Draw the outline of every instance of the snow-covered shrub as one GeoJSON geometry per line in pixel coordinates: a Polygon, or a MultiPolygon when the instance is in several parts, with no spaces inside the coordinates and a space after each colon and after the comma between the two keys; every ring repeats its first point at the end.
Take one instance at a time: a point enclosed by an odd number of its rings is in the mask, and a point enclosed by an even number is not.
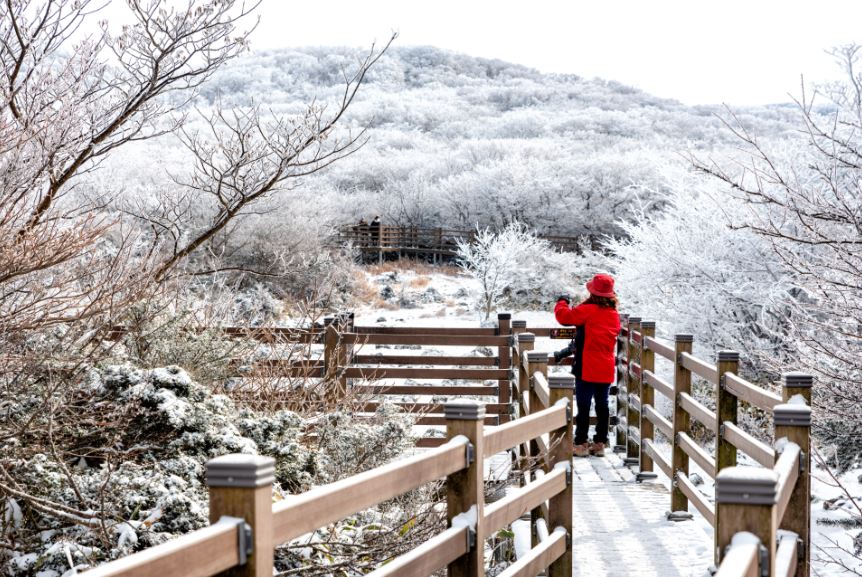
{"type": "Polygon", "coordinates": [[[257,412],[238,407],[232,400],[195,382],[184,370],[174,366],[145,370],[124,364],[91,371],[88,381],[74,397],[76,405],[69,408],[77,417],[47,440],[34,433],[48,429],[34,428],[25,445],[16,437],[0,439],[0,541],[15,540],[15,550],[0,549],[0,573],[5,575],[62,574],[70,569],[68,558],[80,569],[133,552],[207,525],[207,491],[204,483],[205,461],[227,453],[263,454],[276,458],[276,493],[297,492],[393,459],[413,441],[409,436],[412,417],[397,413],[392,405],[382,408],[376,419],[361,423],[345,417],[326,417],[321,423],[289,411],[257,412]],[[305,438],[310,429],[325,432],[317,447],[305,438]],[[74,460],[58,460],[51,447],[60,447],[65,455],[75,455],[74,460]]]}
{"type": "Polygon", "coordinates": [[[573,285],[582,286],[582,279],[591,273],[583,269],[587,262],[584,258],[555,250],[548,241],[539,238],[524,225],[514,221],[497,233],[487,229],[477,231],[473,242],[459,242],[458,257],[460,266],[480,282],[480,292],[473,295],[474,301],[484,320],[488,320],[492,311],[501,305],[511,307],[544,306],[560,294],[571,292],[573,285]]]}
{"type": "Polygon", "coordinates": [[[776,259],[768,242],[750,232],[732,228],[745,217],[745,208],[739,203],[695,181],[686,181],[678,186],[665,211],[655,216],[644,215],[636,222],[625,226],[627,238],[607,240],[606,246],[611,254],[609,265],[616,277],[616,288],[624,311],[656,321],[659,334],[670,337],[677,332],[695,334],[695,350],[708,358],[720,349],[739,350],[743,361],[758,372],[775,371],[790,357],[788,338],[795,292],[793,284],[776,259]]]}
{"type": "Polygon", "coordinates": [[[400,454],[413,447],[415,440],[411,435],[411,428],[415,419],[408,414],[401,412],[397,406],[391,403],[382,403],[372,418],[357,418],[350,413],[341,411],[322,415],[317,422],[318,445],[321,455],[321,477],[329,481],[338,480],[384,464],[393,460],[400,454]]]}

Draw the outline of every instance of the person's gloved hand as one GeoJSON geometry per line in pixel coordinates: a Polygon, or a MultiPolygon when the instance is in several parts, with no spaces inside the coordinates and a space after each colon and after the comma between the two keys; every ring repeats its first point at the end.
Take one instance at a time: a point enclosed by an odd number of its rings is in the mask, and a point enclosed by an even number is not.
{"type": "Polygon", "coordinates": [[[571,303],[571,298],[567,295],[561,295],[557,298],[557,302],[561,301],[565,301],[569,306],[571,303]]]}

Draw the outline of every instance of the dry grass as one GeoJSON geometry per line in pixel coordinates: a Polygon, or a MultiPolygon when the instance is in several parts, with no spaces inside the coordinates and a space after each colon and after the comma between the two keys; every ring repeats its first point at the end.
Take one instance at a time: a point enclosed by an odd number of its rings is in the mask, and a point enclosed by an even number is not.
{"type": "Polygon", "coordinates": [[[367,305],[378,309],[395,310],[400,308],[398,303],[387,301],[380,297],[379,292],[379,287],[369,281],[365,275],[360,275],[355,280],[354,288],[352,294],[353,303],[357,305],[360,304],[367,305]]]}
{"type": "Polygon", "coordinates": [[[460,268],[454,265],[449,264],[441,265],[434,265],[423,261],[419,261],[406,258],[394,261],[389,261],[378,264],[365,265],[364,269],[373,275],[377,275],[390,272],[405,272],[412,271],[418,276],[436,274],[441,274],[447,276],[458,276],[462,273],[460,268]]]}
{"type": "Polygon", "coordinates": [[[430,278],[427,276],[420,276],[410,280],[409,285],[410,288],[419,289],[427,287],[430,283],[430,278]]]}

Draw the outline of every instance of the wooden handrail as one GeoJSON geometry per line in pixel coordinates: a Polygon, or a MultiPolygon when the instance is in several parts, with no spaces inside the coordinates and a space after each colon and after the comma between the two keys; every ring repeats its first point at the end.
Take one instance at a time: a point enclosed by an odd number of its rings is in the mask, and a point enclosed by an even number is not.
{"type": "Polygon", "coordinates": [[[743,544],[732,545],[730,549],[714,577],[760,577],[759,558],[759,546],[755,543],[747,543],[743,544]]]}
{"type": "Polygon", "coordinates": [[[730,422],[724,422],[722,425],[722,435],[724,439],[731,443],[738,449],[747,454],[764,467],[771,468],[775,462],[775,451],[770,447],[736,425],[730,422]]]}
{"type": "Polygon", "coordinates": [[[672,424],[650,405],[645,405],[643,408],[643,415],[666,437],[672,441],[673,439],[673,428],[672,424]]]}
{"type": "Polygon", "coordinates": [[[657,464],[664,474],[669,478],[673,478],[673,473],[669,462],[658,450],[651,439],[647,438],[642,439],[641,446],[642,451],[648,453],[654,463],[657,464]]]}
{"type": "Polygon", "coordinates": [[[680,393],[679,398],[681,408],[686,411],[689,415],[715,433],[718,433],[718,427],[717,418],[714,412],[710,410],[686,393],[680,393]]]}
{"type": "Polygon", "coordinates": [[[498,380],[508,378],[509,372],[505,369],[476,369],[454,368],[424,368],[362,367],[348,367],[343,370],[343,376],[350,378],[373,379],[413,379],[442,380],[498,380]]]}
{"type": "Polygon", "coordinates": [[[686,474],[682,472],[677,472],[676,477],[677,482],[680,489],[685,495],[691,504],[693,504],[695,507],[713,528],[715,528],[715,511],[704,495],[699,492],[686,474]]]}
{"type": "Polygon", "coordinates": [[[485,327],[387,327],[376,326],[356,325],[353,331],[358,334],[369,335],[373,334],[378,335],[442,335],[473,336],[497,336],[497,329],[485,327]]]}
{"type": "Polygon", "coordinates": [[[467,461],[467,441],[462,439],[451,441],[435,449],[430,449],[425,453],[379,467],[363,473],[296,495],[290,495],[273,507],[273,542],[282,543],[416,488],[424,484],[465,468],[467,461]]]}
{"type": "Polygon", "coordinates": [[[674,386],[658,377],[651,371],[644,371],[643,376],[644,382],[650,386],[670,400],[674,400],[674,386]]]}
{"type": "Polygon", "coordinates": [[[799,468],[801,449],[797,444],[788,442],[776,463],[774,469],[779,476],[777,494],[777,513],[776,515],[779,525],[784,517],[785,512],[789,503],[797,481],[799,477],[799,468]]]}
{"type": "Polygon", "coordinates": [[[705,451],[686,433],[680,432],[677,436],[677,444],[705,473],[714,478],[715,474],[715,460],[705,451]]]}
{"type": "Polygon", "coordinates": [[[776,564],[775,575],[778,577],[792,577],[796,574],[799,557],[798,550],[798,536],[794,533],[784,533],[779,538],[779,542],[776,555],[776,564]]]}
{"type": "Polygon", "coordinates": [[[547,408],[550,403],[550,392],[547,379],[541,372],[537,372],[532,375],[532,385],[536,396],[540,402],[543,408],[547,408]]]}
{"type": "Polygon", "coordinates": [[[464,526],[450,528],[426,541],[409,552],[396,558],[390,562],[366,575],[366,577],[426,577],[447,565],[468,551],[468,528],[464,526]]]}
{"type": "Polygon", "coordinates": [[[94,577],[161,577],[180,574],[191,577],[208,577],[225,571],[239,564],[238,535],[240,528],[237,523],[225,520],[187,534],[162,544],[149,548],[137,553],[97,567],[87,571],[86,575],[94,577]]]}
{"type": "Polygon", "coordinates": [[[441,346],[487,346],[492,347],[507,346],[509,342],[509,336],[477,335],[418,334],[407,335],[391,334],[370,334],[344,333],[341,336],[344,343],[351,344],[426,345],[441,346]]]}
{"type": "Polygon", "coordinates": [[[733,373],[726,373],[724,387],[738,398],[764,411],[772,411],[775,406],[783,402],[780,396],[755,385],[733,373]]]}
{"type": "Polygon", "coordinates": [[[654,337],[646,337],[644,340],[645,347],[666,359],[673,361],[676,359],[675,349],[671,346],[661,342],[654,337]]]}
{"type": "Polygon", "coordinates": [[[452,395],[459,396],[463,395],[482,396],[497,396],[498,392],[498,385],[480,385],[470,386],[448,385],[355,385],[352,389],[361,395],[365,393],[370,394],[395,395],[452,395]]]}
{"type": "Polygon", "coordinates": [[[700,376],[713,384],[718,384],[718,374],[717,367],[693,356],[693,355],[684,352],[680,356],[683,367],[700,376]]]}
{"type": "Polygon", "coordinates": [[[518,519],[523,514],[535,508],[563,490],[566,486],[566,469],[558,468],[536,481],[514,491],[502,499],[486,506],[485,511],[485,529],[489,534],[498,530],[518,519]]]}
{"type": "Polygon", "coordinates": [[[562,427],[566,424],[567,406],[560,404],[496,427],[487,427],[484,438],[484,444],[485,454],[489,456],[500,452],[540,436],[548,431],[562,427]]]}
{"type": "Polygon", "coordinates": [[[401,355],[354,355],[351,365],[442,365],[465,366],[496,366],[499,362],[498,357],[463,356],[443,356],[401,355]]]}
{"type": "Polygon", "coordinates": [[[540,573],[554,561],[563,555],[566,550],[567,532],[559,527],[550,533],[549,537],[534,548],[526,555],[498,574],[498,577],[532,577],[540,573]]]}

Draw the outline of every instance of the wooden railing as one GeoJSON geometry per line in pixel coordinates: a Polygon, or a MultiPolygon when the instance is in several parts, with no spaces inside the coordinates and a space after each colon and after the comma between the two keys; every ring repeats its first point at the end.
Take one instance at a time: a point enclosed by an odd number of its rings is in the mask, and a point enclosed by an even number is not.
{"type": "Polygon", "coordinates": [[[687,517],[689,503],[714,527],[716,560],[721,577],[756,575],[807,577],[810,573],[810,411],[812,376],[792,372],[783,375],[781,396],[739,377],[739,352],[719,351],[714,365],[692,355],[693,335],[678,334],[670,344],[656,337],[656,324],[636,317],[623,317],[623,330],[619,338],[618,359],[619,388],[617,404],[621,426],[617,430],[617,444],[626,447],[626,462],[639,466],[638,480],[654,477],[654,466],[672,480],[670,517],[679,520],[687,517]],[[766,443],[741,428],[738,418],[740,402],[771,416],[774,424],[773,443],[766,443]],[[689,478],[690,461],[695,463],[705,474],[716,479],[715,507],[689,478]],[[693,420],[715,435],[714,457],[696,443],[692,429],[693,420]],[[692,392],[692,376],[706,381],[715,391],[708,402],[699,401],[692,392]],[[656,409],[655,393],[667,398],[672,410],[670,421],[656,409]],[[665,371],[673,374],[673,383],[658,376],[656,358],[673,365],[665,371]],[[761,466],[737,466],[739,451],[761,466]],[[656,441],[656,434],[664,438],[671,451],[667,456],[656,441]]]}
{"type": "MultiPolygon", "coordinates": [[[[361,412],[373,412],[379,405],[378,400],[390,396],[449,397],[487,397],[485,424],[496,425],[508,422],[513,411],[511,387],[513,377],[511,344],[513,333],[510,313],[498,314],[496,327],[384,327],[355,325],[351,313],[326,318],[322,326],[306,329],[228,328],[231,335],[250,337],[267,342],[303,343],[323,345],[321,351],[308,358],[286,360],[274,359],[255,362],[252,371],[272,377],[285,377],[329,380],[331,384],[326,389],[332,403],[337,403],[349,393],[357,399],[377,399],[354,408],[361,412]],[[375,353],[377,347],[432,347],[436,348],[471,347],[491,350],[491,355],[416,354],[375,353]],[[412,379],[426,381],[457,381],[453,384],[389,384],[383,380],[412,379]]],[[[397,403],[405,410],[416,414],[416,425],[445,425],[441,403],[425,402],[397,403]]],[[[418,441],[418,445],[424,447],[439,446],[445,439],[429,437],[418,441]]],[[[269,403],[279,403],[278,391],[269,391],[266,398],[269,403]]]]}
{"type": "MultiPolygon", "coordinates": [[[[502,575],[534,575],[548,565],[551,575],[570,575],[572,498],[568,465],[572,447],[573,378],[568,374],[548,374],[555,357],[533,349],[536,337],[549,337],[552,328],[530,327],[503,314],[493,328],[356,327],[348,314],[311,329],[228,329],[236,334],[271,340],[323,344],[322,357],[266,367],[277,374],[329,379],[333,395],[342,395],[351,386],[365,387],[373,394],[468,395],[496,396],[497,403],[410,403],[408,409],[424,411],[419,423],[447,425],[447,438],[426,440],[427,452],[288,499],[271,508],[271,459],[235,456],[212,462],[209,469],[212,527],[94,570],[93,575],[208,575],[239,564],[236,575],[270,575],[273,555],[260,552],[436,479],[447,478],[449,528],[409,554],[380,567],[373,575],[427,575],[448,564],[451,574],[480,576],[482,545],[471,546],[467,537],[474,531],[477,542],[529,511],[536,547],[502,575]],[[520,464],[522,488],[486,507],[482,497],[482,459],[513,447],[520,464]],[[492,357],[365,354],[364,346],[373,345],[487,346],[497,351],[492,357]],[[356,384],[348,380],[374,378],[478,379],[479,385],[414,385],[356,384]],[[194,568],[185,566],[191,560],[199,560],[194,568]]],[[[655,323],[625,316],[619,341],[616,431],[617,450],[624,451],[627,463],[638,466],[638,480],[654,477],[656,467],[671,479],[671,519],[686,519],[690,504],[713,526],[719,575],[809,576],[810,525],[809,437],[811,376],[785,373],[780,396],[738,376],[739,353],[721,350],[714,365],[692,355],[692,335],[676,335],[672,343],[656,338],[655,323]],[[737,419],[740,401],[771,415],[775,426],[772,445],[743,430],[737,419]],[[689,478],[690,462],[716,480],[715,507],[689,478]],[[697,445],[693,421],[716,436],[714,454],[697,445]],[[707,399],[694,395],[691,382],[697,377],[712,386],[714,395],[707,399]],[[657,407],[656,394],[666,397],[673,413],[667,419],[657,407]],[[761,467],[737,467],[739,450],[761,467]],[[669,454],[655,439],[666,438],[669,454]]]]}
{"type": "MultiPolygon", "coordinates": [[[[434,228],[422,228],[413,226],[369,225],[351,225],[338,228],[335,242],[341,245],[350,244],[358,250],[366,260],[381,260],[387,255],[430,257],[433,262],[456,257],[459,243],[473,243],[477,230],[434,228]]],[[[566,252],[579,252],[582,242],[592,243],[591,237],[584,237],[553,235],[537,235],[549,242],[553,247],[566,252]]]]}
{"type": "Polygon", "coordinates": [[[484,426],[484,406],[474,402],[448,403],[444,408],[448,441],[437,448],[298,495],[293,495],[272,506],[274,459],[247,455],[230,455],[214,459],[206,465],[212,526],[86,572],[97,577],[163,577],[167,575],[206,576],[229,570],[232,576],[271,577],[274,547],[435,480],[446,478],[448,528],[408,553],[387,562],[369,575],[378,576],[426,576],[448,565],[450,575],[477,577],[484,574],[484,540],[530,511],[545,510],[543,518],[551,531],[527,554],[501,573],[506,577],[534,575],[547,568],[549,577],[571,576],[572,499],[570,457],[572,449],[571,413],[574,379],[566,374],[548,383],[539,371],[534,374],[535,386],[543,389],[548,408],[537,409],[528,417],[495,427],[484,426]],[[536,438],[545,438],[544,473],[500,500],[486,506],[484,499],[484,458],[536,438]]]}

